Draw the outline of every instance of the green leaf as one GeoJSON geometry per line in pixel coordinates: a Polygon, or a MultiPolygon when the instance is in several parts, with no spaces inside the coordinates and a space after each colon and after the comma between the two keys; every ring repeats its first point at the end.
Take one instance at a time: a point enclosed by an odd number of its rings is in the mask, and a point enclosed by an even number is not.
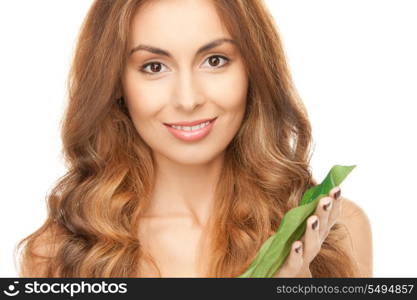
{"type": "Polygon", "coordinates": [[[255,277],[268,278],[273,277],[281,266],[285,261],[291,249],[291,245],[302,237],[306,228],[306,221],[315,211],[318,203],[321,198],[327,196],[332,188],[340,185],[347,176],[357,165],[348,166],[335,165],[331,169],[323,181],[318,185],[309,189],[304,193],[299,206],[291,209],[284,216],[277,232],[268,238],[261,247],[252,263],[245,272],[237,278],[255,277]]]}

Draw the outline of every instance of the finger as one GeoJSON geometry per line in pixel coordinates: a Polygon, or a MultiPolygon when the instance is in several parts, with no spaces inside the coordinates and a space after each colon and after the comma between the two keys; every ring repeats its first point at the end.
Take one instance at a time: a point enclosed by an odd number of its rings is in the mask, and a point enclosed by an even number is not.
{"type": "Polygon", "coordinates": [[[301,241],[295,241],[292,245],[290,253],[286,259],[284,263],[280,268],[277,273],[274,277],[295,277],[298,273],[301,268],[303,264],[303,245],[301,241]]]}
{"type": "Polygon", "coordinates": [[[320,237],[322,240],[327,236],[328,230],[328,221],[329,213],[332,207],[332,198],[328,196],[321,198],[314,214],[318,216],[320,225],[319,231],[320,237]]]}
{"type": "Polygon", "coordinates": [[[312,215],[307,219],[307,223],[306,230],[304,236],[304,254],[303,252],[304,262],[309,265],[310,263],[318,253],[321,247],[321,241],[319,233],[320,224],[318,216],[312,215]]]}
{"type": "Polygon", "coordinates": [[[336,187],[331,190],[329,194],[333,199],[333,207],[330,212],[329,215],[328,223],[329,225],[329,229],[334,225],[341,214],[342,207],[341,202],[342,202],[342,198],[340,197],[341,193],[341,191],[340,187],[336,187]]]}

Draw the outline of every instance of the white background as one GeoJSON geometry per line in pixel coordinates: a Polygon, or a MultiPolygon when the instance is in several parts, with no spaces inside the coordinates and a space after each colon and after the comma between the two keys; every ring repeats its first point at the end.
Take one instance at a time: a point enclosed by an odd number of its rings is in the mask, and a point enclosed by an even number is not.
{"type": "MultiPolygon", "coordinates": [[[[282,37],[288,60],[296,86],[307,107],[312,124],[315,148],[312,160],[313,174],[320,182],[334,164],[358,165],[341,185],[343,195],[362,207],[371,221],[374,247],[374,277],[417,277],[417,241],[414,225],[417,203],[415,188],[417,160],[416,134],[417,70],[417,34],[416,1],[410,0],[345,0],[305,0],[267,1],[282,37]]],[[[66,78],[77,32],[92,0],[51,1],[0,1],[0,92],[1,98],[0,121],[0,183],[1,187],[0,206],[0,277],[16,277],[17,273],[13,261],[13,250],[18,241],[38,228],[46,217],[46,195],[58,177],[64,174],[61,156],[61,143],[58,129],[66,98],[66,78]]]]}

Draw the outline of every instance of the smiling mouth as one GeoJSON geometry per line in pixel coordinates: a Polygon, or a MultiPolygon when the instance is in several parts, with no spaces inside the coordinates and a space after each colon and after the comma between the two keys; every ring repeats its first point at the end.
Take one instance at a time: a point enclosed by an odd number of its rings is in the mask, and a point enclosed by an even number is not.
{"type": "Polygon", "coordinates": [[[214,121],[206,121],[208,122],[204,122],[197,125],[191,126],[180,126],[172,125],[169,127],[179,130],[189,132],[194,132],[207,127],[209,124],[213,122],[214,121]]]}
{"type": "Polygon", "coordinates": [[[169,127],[174,128],[178,130],[189,131],[194,131],[198,130],[207,126],[215,120],[217,119],[217,117],[210,119],[206,119],[190,122],[167,123],[165,123],[163,124],[169,127]]]}
{"type": "Polygon", "coordinates": [[[172,135],[180,140],[188,142],[198,141],[202,139],[210,133],[213,126],[217,118],[216,118],[191,126],[181,126],[164,124],[165,126],[172,135]]]}

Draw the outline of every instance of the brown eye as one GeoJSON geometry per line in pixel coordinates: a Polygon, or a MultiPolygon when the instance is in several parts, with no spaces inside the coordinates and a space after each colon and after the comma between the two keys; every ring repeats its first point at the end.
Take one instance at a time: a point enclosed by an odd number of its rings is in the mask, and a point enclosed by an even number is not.
{"type": "Polygon", "coordinates": [[[210,66],[217,68],[220,68],[227,64],[227,63],[231,60],[223,56],[217,55],[212,55],[214,56],[210,56],[207,60],[210,66]],[[222,64],[221,64],[221,60],[223,60],[226,62],[222,64]]]}
{"type": "MultiPolygon", "coordinates": [[[[150,62],[141,66],[139,69],[139,71],[146,74],[151,76],[156,75],[162,73],[161,71],[163,64],[159,62],[153,61],[155,62],[150,62]],[[145,70],[149,68],[150,66],[149,70],[145,70]]],[[[216,68],[216,69],[221,68],[228,64],[230,61],[230,59],[226,57],[219,55],[212,55],[207,59],[205,60],[209,62],[210,66],[216,68]],[[225,60],[225,63],[221,64],[221,60],[225,60]]]]}
{"type": "Polygon", "coordinates": [[[145,64],[142,67],[141,65],[140,71],[148,75],[155,75],[159,73],[161,73],[162,65],[164,64],[157,62],[152,62],[145,64]],[[150,67],[149,69],[151,70],[147,71],[148,67],[150,67]]]}
{"type": "Polygon", "coordinates": [[[209,58],[209,61],[210,65],[215,66],[217,66],[218,65],[220,60],[219,59],[217,56],[213,56],[209,58]]]}
{"type": "Polygon", "coordinates": [[[154,72],[159,72],[161,68],[160,65],[161,64],[156,63],[152,63],[150,64],[151,68],[151,71],[154,72]],[[160,67],[155,67],[155,66],[159,66],[160,67]]]}

